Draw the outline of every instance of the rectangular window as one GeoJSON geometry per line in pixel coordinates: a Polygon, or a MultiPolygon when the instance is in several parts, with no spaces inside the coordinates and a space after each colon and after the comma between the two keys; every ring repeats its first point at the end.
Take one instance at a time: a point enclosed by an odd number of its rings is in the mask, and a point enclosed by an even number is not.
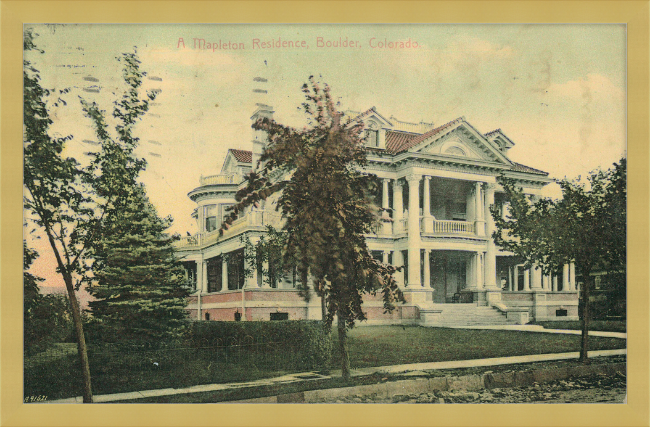
{"type": "Polygon", "coordinates": [[[568,316],[568,311],[565,309],[557,309],[556,312],[556,317],[564,317],[568,316]]]}
{"type": "Polygon", "coordinates": [[[270,319],[271,321],[284,320],[288,320],[288,317],[289,319],[288,313],[275,312],[277,313],[270,313],[270,319]]]}
{"type": "Polygon", "coordinates": [[[217,205],[209,205],[204,207],[205,229],[207,233],[213,231],[217,229],[217,205]]]}
{"type": "Polygon", "coordinates": [[[239,250],[235,251],[228,254],[228,289],[233,290],[242,289],[244,285],[244,249],[239,250]]]}
{"type": "Polygon", "coordinates": [[[207,276],[208,292],[220,292],[222,289],[222,257],[215,257],[207,260],[207,276]]]}
{"type": "Polygon", "coordinates": [[[366,133],[366,142],[368,146],[373,147],[378,147],[379,145],[379,131],[377,130],[367,130],[366,133]]]}
{"type": "Polygon", "coordinates": [[[186,274],[186,278],[188,285],[191,289],[196,290],[197,288],[197,266],[196,262],[183,262],[182,264],[185,269],[186,274]]]}

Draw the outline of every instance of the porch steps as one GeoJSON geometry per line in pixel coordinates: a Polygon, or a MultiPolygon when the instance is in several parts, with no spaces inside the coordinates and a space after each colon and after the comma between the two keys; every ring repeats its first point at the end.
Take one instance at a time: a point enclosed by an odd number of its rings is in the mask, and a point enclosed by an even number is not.
{"type": "Polygon", "coordinates": [[[475,303],[460,303],[456,304],[430,304],[425,307],[420,307],[422,324],[426,326],[452,327],[465,326],[505,325],[513,325],[517,324],[515,320],[506,318],[505,314],[492,307],[486,306],[479,306],[475,303]],[[435,315],[427,315],[431,313],[435,315]]]}

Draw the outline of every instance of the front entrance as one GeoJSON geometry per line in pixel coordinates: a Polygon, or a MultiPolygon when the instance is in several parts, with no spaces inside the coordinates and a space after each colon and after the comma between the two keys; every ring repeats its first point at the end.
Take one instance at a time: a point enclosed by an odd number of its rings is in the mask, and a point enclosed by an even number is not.
{"type": "Polygon", "coordinates": [[[433,303],[448,303],[455,302],[454,295],[461,293],[466,285],[468,260],[468,256],[465,252],[451,251],[432,251],[430,257],[431,286],[434,288],[433,299],[433,303]]]}

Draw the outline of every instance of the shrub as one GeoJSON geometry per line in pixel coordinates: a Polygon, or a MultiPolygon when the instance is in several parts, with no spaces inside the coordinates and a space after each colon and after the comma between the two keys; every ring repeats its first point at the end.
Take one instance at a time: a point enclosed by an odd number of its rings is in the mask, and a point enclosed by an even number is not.
{"type": "Polygon", "coordinates": [[[294,369],[313,369],[326,368],[329,364],[332,346],[330,334],[324,329],[322,321],[313,321],[301,320],[299,321],[258,321],[236,322],[206,321],[193,322],[185,334],[186,345],[197,348],[206,347],[223,347],[227,348],[237,346],[245,350],[267,353],[277,351],[286,356],[288,364],[292,364],[294,369]]]}

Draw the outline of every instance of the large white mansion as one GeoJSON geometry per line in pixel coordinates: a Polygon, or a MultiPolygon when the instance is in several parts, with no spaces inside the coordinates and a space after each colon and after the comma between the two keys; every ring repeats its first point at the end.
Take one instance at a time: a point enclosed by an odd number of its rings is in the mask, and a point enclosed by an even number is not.
{"type": "MultiPolygon", "coordinates": [[[[444,326],[471,324],[526,323],[531,320],[578,319],[578,294],[574,265],[567,265],[553,276],[544,276],[539,269],[524,269],[522,261],[496,247],[490,235],[496,229],[488,206],[496,205],[505,216],[508,210],[496,178],[501,174],[514,179],[531,197],[539,196],[542,187],[551,181],[547,173],[511,161],[506,153],[515,144],[499,129],[483,134],[461,117],[440,126],[429,123],[411,123],[384,117],[374,107],[362,113],[349,113],[349,117],[364,122],[368,149],[367,172],[375,174],[383,181],[383,191],[377,202],[389,211],[392,221],[387,221],[366,239],[373,255],[384,262],[405,267],[397,278],[407,301],[392,313],[384,313],[381,297],[365,296],[364,301],[369,323],[411,323],[444,326]]],[[[271,202],[260,208],[249,209],[220,236],[219,229],[227,207],[235,203],[235,193],[245,185],[243,178],[256,164],[267,140],[263,132],[253,130],[253,152],[230,148],[219,174],[201,178],[200,185],[188,194],[198,206],[192,215],[197,221],[199,232],[178,242],[177,249],[196,288],[188,308],[193,319],[220,320],[321,319],[320,301],[314,297],[308,304],[299,296],[292,279],[269,281],[252,265],[253,274],[244,275],[243,236],[255,241],[266,232],[266,224],[280,228],[281,218],[271,202]]],[[[271,108],[261,103],[251,120],[274,115],[271,108]]]]}

